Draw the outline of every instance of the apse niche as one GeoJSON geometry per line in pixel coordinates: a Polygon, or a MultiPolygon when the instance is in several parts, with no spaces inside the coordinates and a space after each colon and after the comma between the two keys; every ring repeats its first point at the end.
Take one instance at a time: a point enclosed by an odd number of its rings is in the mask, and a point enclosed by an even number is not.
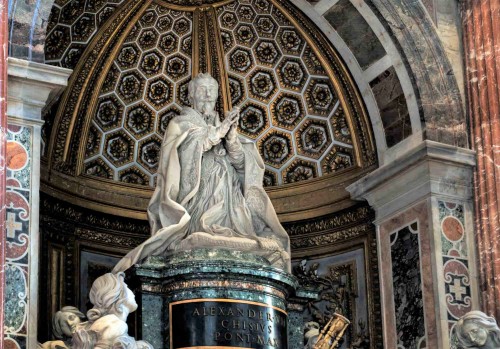
{"type": "Polygon", "coordinates": [[[305,284],[321,288],[322,299],[304,307],[304,317],[322,324],[330,311],[341,311],[354,321],[344,348],[360,340],[368,348],[377,348],[376,333],[381,321],[375,315],[379,308],[375,236],[372,210],[367,206],[351,201],[345,187],[378,167],[371,127],[359,92],[337,52],[310,19],[289,1],[265,0],[184,1],[56,0],[51,13],[47,36],[45,57],[46,63],[74,69],[65,93],[46,110],[43,133],[41,226],[42,244],[42,275],[56,275],[41,282],[41,293],[54,295],[43,307],[46,315],[40,317],[40,334],[49,338],[49,318],[61,305],[73,304],[86,311],[88,288],[95,278],[111,268],[121,255],[144,240],[149,234],[146,218],[146,208],[155,184],[162,139],[169,122],[187,105],[187,85],[193,75],[209,71],[220,83],[219,115],[236,106],[241,109],[239,133],[255,143],[266,165],[264,185],[291,239],[296,274],[305,284]]]}

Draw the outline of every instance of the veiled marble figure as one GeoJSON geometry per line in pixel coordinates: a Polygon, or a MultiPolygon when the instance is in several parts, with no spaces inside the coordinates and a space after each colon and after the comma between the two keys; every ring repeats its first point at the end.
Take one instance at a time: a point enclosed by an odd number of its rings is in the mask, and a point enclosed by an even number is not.
{"type": "Polygon", "coordinates": [[[253,142],[241,138],[237,133],[239,109],[235,108],[226,114],[225,119],[221,122],[215,107],[218,95],[218,82],[208,74],[200,74],[188,84],[189,98],[193,107],[183,109],[180,115],[170,121],[162,144],[156,189],[148,207],[148,216],[152,231],[152,237],[126,255],[115,267],[114,272],[123,271],[149,256],[167,255],[173,251],[186,250],[197,248],[223,248],[250,252],[263,256],[275,266],[290,272],[290,256],[289,237],[280,224],[272,204],[263,187],[264,164],[253,142]]]}
{"type": "Polygon", "coordinates": [[[496,349],[500,348],[500,330],[495,319],[480,311],[470,311],[458,320],[453,330],[452,337],[452,341],[458,349],[496,349]]]}

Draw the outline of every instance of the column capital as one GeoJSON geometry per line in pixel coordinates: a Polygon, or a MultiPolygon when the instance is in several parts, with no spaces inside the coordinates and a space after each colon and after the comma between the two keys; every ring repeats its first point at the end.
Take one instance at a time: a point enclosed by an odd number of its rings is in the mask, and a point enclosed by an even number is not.
{"type": "Polygon", "coordinates": [[[73,70],[55,66],[9,57],[7,61],[8,65],[7,116],[24,119],[41,120],[42,109],[52,100],[59,95],[67,84],[68,79],[73,70]]]}
{"type": "Polygon", "coordinates": [[[476,163],[476,155],[475,151],[432,141],[426,140],[414,148],[393,161],[375,170],[369,174],[346,188],[354,200],[367,200],[376,212],[376,222],[383,220],[428,197],[436,195],[450,199],[470,200],[472,195],[472,171],[476,163]]]}

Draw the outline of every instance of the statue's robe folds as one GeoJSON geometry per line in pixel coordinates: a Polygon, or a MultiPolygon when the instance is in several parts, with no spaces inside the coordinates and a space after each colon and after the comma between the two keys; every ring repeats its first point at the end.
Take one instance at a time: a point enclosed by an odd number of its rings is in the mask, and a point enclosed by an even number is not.
{"type": "Polygon", "coordinates": [[[207,247],[216,248],[226,248],[251,252],[265,257],[275,266],[290,272],[290,252],[289,237],[281,225],[270,200],[263,188],[264,164],[253,142],[240,137],[232,142],[220,141],[216,135],[217,128],[220,124],[218,116],[214,112],[207,120],[198,112],[191,108],[184,108],[181,114],[170,121],[162,144],[156,188],[148,208],[148,215],[153,235],[143,243],[128,253],[116,266],[112,272],[123,271],[149,256],[164,256],[176,251],[207,247]]]}

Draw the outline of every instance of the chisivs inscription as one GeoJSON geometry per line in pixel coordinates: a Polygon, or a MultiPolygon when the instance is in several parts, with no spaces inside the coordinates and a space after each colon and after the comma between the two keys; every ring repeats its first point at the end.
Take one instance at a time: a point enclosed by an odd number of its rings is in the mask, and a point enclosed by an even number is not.
{"type": "Polygon", "coordinates": [[[281,309],[261,303],[246,301],[223,299],[196,299],[170,303],[170,349],[184,349],[200,347],[225,347],[263,349],[276,349],[287,348],[287,313],[281,309]]]}

